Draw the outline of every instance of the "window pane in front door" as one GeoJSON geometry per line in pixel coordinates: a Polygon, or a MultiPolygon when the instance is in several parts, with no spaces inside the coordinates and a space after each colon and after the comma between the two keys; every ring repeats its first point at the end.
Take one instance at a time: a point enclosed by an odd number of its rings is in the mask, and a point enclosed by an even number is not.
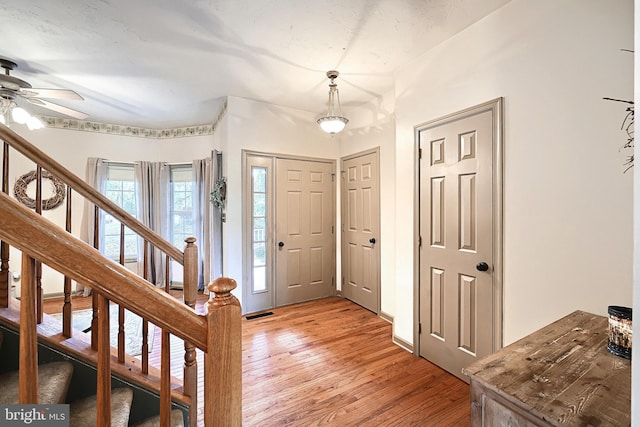
{"type": "Polygon", "coordinates": [[[266,277],[267,271],[266,240],[267,242],[266,223],[267,202],[266,183],[267,168],[262,167],[252,167],[252,253],[252,272],[253,276],[252,285],[252,293],[263,292],[267,291],[267,282],[266,277]]]}

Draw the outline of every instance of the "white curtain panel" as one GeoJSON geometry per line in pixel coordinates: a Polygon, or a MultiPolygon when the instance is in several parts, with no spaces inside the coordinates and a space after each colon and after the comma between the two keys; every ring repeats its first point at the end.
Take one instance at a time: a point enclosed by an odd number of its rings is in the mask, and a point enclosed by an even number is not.
{"type": "Polygon", "coordinates": [[[212,230],[211,213],[213,209],[209,199],[212,191],[212,162],[211,158],[207,158],[192,161],[192,166],[194,181],[192,188],[193,196],[193,222],[199,261],[198,270],[198,290],[206,290],[206,286],[212,281],[212,267],[213,263],[212,250],[212,230]]]}
{"type": "MultiPolygon", "coordinates": [[[[108,171],[108,164],[106,160],[101,158],[88,157],[85,173],[85,181],[92,186],[102,194],[105,194],[108,171]]],[[[80,235],[81,239],[92,246],[94,245],[94,240],[95,224],[94,219],[95,205],[85,199],[81,230],[80,235]]],[[[76,287],[76,291],[81,292],[83,296],[88,296],[91,292],[91,288],[86,288],[77,282],[76,287]]],[[[104,230],[104,212],[100,210],[98,226],[100,230],[104,230]]],[[[98,248],[102,253],[104,249],[104,239],[100,239],[98,248]]]]}
{"type": "MultiPolygon", "coordinates": [[[[158,162],[138,161],[134,166],[135,171],[136,191],[138,199],[138,213],[140,221],[164,238],[169,240],[169,190],[170,168],[166,163],[158,162]]],[[[147,273],[147,280],[159,287],[165,286],[165,255],[154,247],[153,252],[149,252],[149,263],[147,273]]],[[[142,239],[139,239],[138,248],[138,274],[142,276],[144,272],[144,247],[142,239]]]]}

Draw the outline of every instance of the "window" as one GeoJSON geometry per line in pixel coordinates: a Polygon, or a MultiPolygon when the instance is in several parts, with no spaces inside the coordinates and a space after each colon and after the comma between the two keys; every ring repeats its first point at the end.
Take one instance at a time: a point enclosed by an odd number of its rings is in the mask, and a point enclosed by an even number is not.
{"type": "MultiPolygon", "coordinates": [[[[106,197],[125,210],[133,216],[137,218],[137,199],[135,189],[135,175],[133,165],[109,163],[107,168],[106,197]]],[[[120,245],[121,223],[109,214],[105,214],[103,235],[104,241],[104,255],[115,260],[120,260],[120,245]]],[[[125,227],[124,236],[124,249],[125,261],[135,261],[137,258],[137,237],[129,228],[125,227]]]]}
{"type": "Polygon", "coordinates": [[[266,253],[267,235],[266,231],[267,211],[267,188],[266,183],[267,169],[263,167],[252,167],[252,249],[253,255],[252,259],[253,279],[253,284],[252,288],[254,292],[265,292],[267,289],[267,258],[266,253]]]}
{"type": "Polygon", "coordinates": [[[189,237],[195,236],[193,220],[193,180],[192,165],[185,165],[171,166],[170,173],[170,240],[178,249],[183,250],[185,246],[185,239],[189,237]]]}
{"type": "MultiPolygon", "coordinates": [[[[169,166],[168,212],[164,212],[168,217],[169,228],[167,236],[163,236],[180,250],[184,250],[186,237],[195,237],[193,193],[194,188],[192,166],[188,164],[173,165],[169,166]]],[[[109,162],[107,168],[106,197],[138,219],[138,199],[135,169],[133,164],[109,162]]],[[[121,223],[109,214],[104,214],[104,226],[102,230],[102,236],[104,244],[104,254],[118,262],[120,258],[120,243],[121,223]]],[[[125,226],[124,239],[124,248],[125,262],[135,262],[138,258],[138,236],[125,226]]],[[[182,266],[175,261],[171,263],[172,277],[182,277],[182,266]]]]}
{"type": "MultiPolygon", "coordinates": [[[[182,251],[186,247],[185,238],[196,236],[193,221],[193,175],[191,163],[184,165],[171,165],[170,170],[170,240],[172,244],[182,251]]],[[[183,266],[173,259],[170,268],[170,279],[172,286],[180,287],[182,285],[183,273],[183,266]]]]}

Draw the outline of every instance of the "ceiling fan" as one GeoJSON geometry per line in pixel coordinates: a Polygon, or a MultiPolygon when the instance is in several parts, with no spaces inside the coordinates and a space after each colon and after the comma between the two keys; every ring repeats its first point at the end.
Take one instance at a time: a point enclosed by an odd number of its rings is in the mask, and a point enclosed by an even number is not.
{"type": "Polygon", "coordinates": [[[67,89],[51,89],[33,88],[28,82],[10,75],[10,71],[17,69],[17,64],[11,60],[0,58],[0,67],[5,68],[5,73],[0,75],[0,103],[15,103],[15,99],[19,97],[31,103],[68,116],[81,120],[85,119],[89,116],[82,112],[51,102],[40,98],[71,100],[84,100],[84,98],[74,91],[67,89]]]}

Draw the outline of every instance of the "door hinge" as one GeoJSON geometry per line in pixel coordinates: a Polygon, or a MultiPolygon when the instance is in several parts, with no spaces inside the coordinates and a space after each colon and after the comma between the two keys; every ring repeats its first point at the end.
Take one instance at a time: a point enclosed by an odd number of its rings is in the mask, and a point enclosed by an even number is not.
{"type": "Polygon", "coordinates": [[[334,226],[331,226],[331,233],[334,234],[335,233],[334,228],[334,226]]]}
{"type": "Polygon", "coordinates": [[[421,334],[422,332],[422,325],[423,324],[419,323],[418,328],[418,333],[421,334]]]}
{"type": "Polygon", "coordinates": [[[422,237],[420,236],[419,235],[418,242],[419,247],[423,246],[422,245],[422,237]]]}
{"type": "Polygon", "coordinates": [[[418,151],[418,155],[419,159],[422,159],[422,148],[419,148],[418,151]]]}

